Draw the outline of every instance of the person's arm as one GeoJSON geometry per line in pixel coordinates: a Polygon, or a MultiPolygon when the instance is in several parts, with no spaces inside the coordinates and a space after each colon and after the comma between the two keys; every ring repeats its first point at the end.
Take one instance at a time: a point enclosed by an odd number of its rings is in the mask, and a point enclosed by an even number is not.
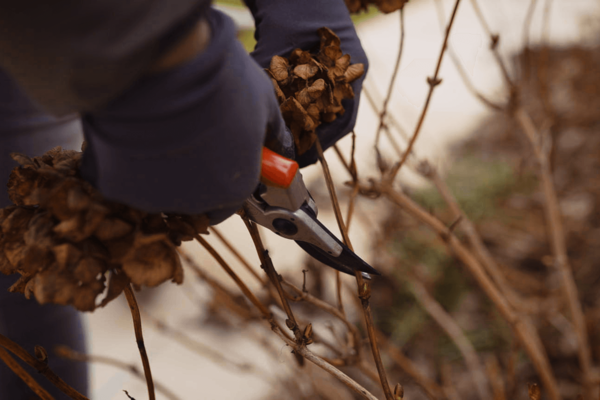
{"type": "Polygon", "coordinates": [[[47,111],[56,115],[62,115],[77,111],[89,111],[102,106],[125,90],[189,33],[209,8],[211,0],[180,0],[174,1],[152,0],[90,0],[82,1],[60,0],[21,0],[17,1],[0,1],[0,67],[10,74],[24,91],[47,111]]]}

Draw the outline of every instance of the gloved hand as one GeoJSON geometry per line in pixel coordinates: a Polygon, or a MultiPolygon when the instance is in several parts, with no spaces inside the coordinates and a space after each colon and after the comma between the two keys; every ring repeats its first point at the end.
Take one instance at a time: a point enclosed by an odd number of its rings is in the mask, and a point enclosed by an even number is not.
{"type": "Polygon", "coordinates": [[[212,224],[220,222],[235,212],[255,189],[259,180],[262,147],[267,129],[276,140],[268,140],[282,147],[271,149],[288,155],[284,150],[292,147],[293,139],[286,133],[272,85],[266,74],[246,52],[236,38],[234,23],[230,18],[215,10],[210,10],[206,16],[211,28],[211,39],[207,48],[198,56],[182,65],[170,70],[143,78],[125,93],[102,109],[83,116],[84,131],[88,146],[84,153],[82,175],[93,184],[109,199],[122,202],[150,212],[165,212],[195,214],[208,213],[212,224]]]}
{"type": "MultiPolygon", "coordinates": [[[[338,35],[341,41],[341,48],[344,54],[350,54],[352,63],[363,63],[365,68],[365,74],[351,84],[355,94],[355,98],[341,101],[346,112],[331,123],[324,123],[317,128],[317,132],[324,150],[329,147],[352,130],[355,124],[362,85],[368,68],[368,61],[355,30],[344,0],[321,1],[315,0],[244,0],[255,18],[257,44],[251,55],[263,68],[268,68],[271,59],[274,55],[287,56],[296,48],[307,50],[318,46],[320,40],[316,30],[322,27],[328,27],[338,35]]],[[[316,162],[317,157],[316,151],[314,147],[296,158],[301,167],[316,162]]]]}

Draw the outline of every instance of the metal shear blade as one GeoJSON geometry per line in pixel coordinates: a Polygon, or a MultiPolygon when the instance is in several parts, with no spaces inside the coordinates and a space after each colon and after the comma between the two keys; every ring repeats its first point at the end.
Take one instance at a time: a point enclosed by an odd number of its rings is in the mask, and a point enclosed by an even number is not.
{"type": "Polygon", "coordinates": [[[304,250],[314,258],[328,266],[353,276],[355,271],[360,271],[366,279],[370,279],[369,274],[380,275],[380,273],[364,261],[332,234],[316,217],[316,207],[311,197],[298,209],[293,211],[280,207],[272,207],[263,201],[251,196],[246,202],[245,207],[247,215],[258,224],[262,225],[283,237],[294,240],[304,250]]]}

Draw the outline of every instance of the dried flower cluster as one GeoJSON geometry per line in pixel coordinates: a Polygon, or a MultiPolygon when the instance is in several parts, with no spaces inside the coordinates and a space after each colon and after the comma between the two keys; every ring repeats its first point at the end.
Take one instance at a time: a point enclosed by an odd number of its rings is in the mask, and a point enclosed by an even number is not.
{"type": "Polygon", "coordinates": [[[175,248],[183,240],[191,240],[196,233],[205,233],[208,226],[208,218],[146,213],[118,203],[105,200],[97,190],[77,175],[82,153],[57,147],[34,159],[14,152],[11,156],[22,165],[13,170],[8,184],[10,199],[16,204],[0,211],[0,272],[7,274],[21,273],[21,277],[9,290],[22,293],[28,298],[33,294],[40,303],[70,304],[82,311],[91,311],[117,297],[127,284],[155,286],[169,279],[179,284],[183,279],[183,271],[175,248]],[[105,290],[106,274],[110,271],[107,295],[99,305],[95,299],[105,290]]]}
{"type": "Polygon", "coordinates": [[[267,71],[271,77],[285,122],[292,132],[298,153],[302,154],[312,147],[316,138],[315,129],[323,122],[332,122],[345,111],[342,103],[342,99],[351,99],[355,96],[350,83],[362,76],[364,72],[364,64],[350,64],[350,55],[342,53],[339,37],[327,27],[317,30],[321,40],[319,51],[316,55],[298,48],[293,51],[289,57],[274,56],[267,71]]]}
{"type": "Polygon", "coordinates": [[[358,13],[363,10],[366,11],[370,3],[376,6],[380,12],[385,13],[390,13],[403,8],[404,6],[409,0],[345,0],[346,5],[350,13],[358,13]]]}

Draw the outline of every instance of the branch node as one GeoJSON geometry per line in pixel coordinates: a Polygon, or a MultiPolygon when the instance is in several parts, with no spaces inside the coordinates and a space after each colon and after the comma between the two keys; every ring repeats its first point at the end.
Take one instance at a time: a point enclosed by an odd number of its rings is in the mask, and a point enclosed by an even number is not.
{"type": "Polygon", "coordinates": [[[48,364],[48,357],[47,352],[44,347],[37,345],[34,348],[34,352],[37,359],[45,365],[47,366],[48,364]]]}
{"type": "Polygon", "coordinates": [[[498,34],[492,34],[490,37],[490,48],[491,50],[495,50],[497,47],[499,43],[499,40],[500,38],[498,34]]]}
{"type": "Polygon", "coordinates": [[[442,80],[441,78],[433,77],[427,77],[427,83],[432,87],[434,87],[438,85],[442,82],[442,80]]]}

